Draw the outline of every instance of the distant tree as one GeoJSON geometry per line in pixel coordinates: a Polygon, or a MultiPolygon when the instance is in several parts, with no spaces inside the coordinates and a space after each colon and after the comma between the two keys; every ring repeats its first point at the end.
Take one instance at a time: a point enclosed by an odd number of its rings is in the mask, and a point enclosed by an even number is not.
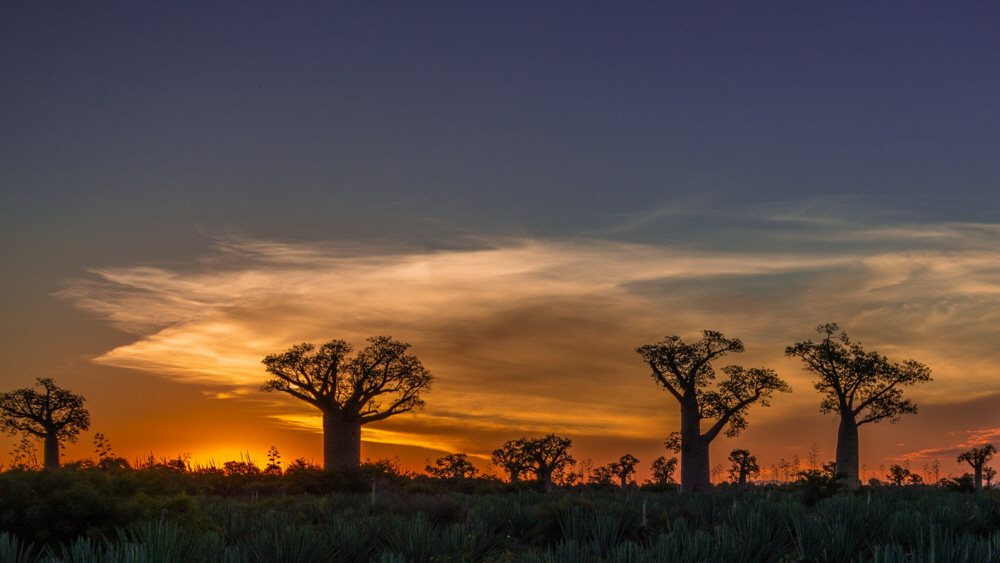
{"type": "Polygon", "coordinates": [[[614,476],[618,479],[620,487],[624,489],[628,484],[630,476],[636,473],[635,467],[640,461],[630,454],[626,454],[621,457],[619,461],[609,464],[609,468],[614,476]]]}
{"type": "Polygon", "coordinates": [[[316,349],[309,343],[294,346],[281,354],[269,355],[262,362],[275,378],[262,385],[262,391],[280,391],[313,405],[323,413],[324,463],[327,469],[337,466],[358,466],[360,462],[361,428],[363,424],[379,421],[395,415],[420,409],[425,405],[420,395],[429,390],[433,378],[416,356],[405,353],[409,345],[392,339],[388,335],[368,338],[369,345],[351,358],[352,346],[343,340],[332,340],[316,349]]]}
{"type": "Polygon", "coordinates": [[[749,451],[745,449],[733,449],[727,459],[733,464],[729,470],[729,475],[731,480],[741,486],[745,486],[749,479],[759,474],[761,470],[758,464],[755,456],[751,455],[749,451]]]}
{"type": "Polygon", "coordinates": [[[727,436],[735,436],[747,426],[746,415],[751,404],[758,402],[767,407],[773,391],[790,392],[789,386],[770,369],[727,366],[722,371],[729,377],[710,390],[711,381],[716,377],[711,363],[729,353],[743,353],[744,347],[740,339],[727,339],[719,332],[705,330],[700,341],[687,345],[677,336],[671,336],[656,344],[641,346],[636,350],[651,369],[653,379],[667,390],[680,403],[681,417],[681,430],[679,436],[681,459],[681,490],[687,492],[708,491],[711,486],[711,467],[709,457],[709,445],[725,428],[727,436]],[[705,433],[700,430],[702,419],[715,420],[705,433]]]}
{"type": "Polygon", "coordinates": [[[75,443],[80,431],[89,429],[90,421],[88,412],[83,406],[85,398],[58,387],[51,378],[38,378],[35,387],[43,388],[43,394],[31,388],[25,388],[6,393],[0,393],[0,428],[10,435],[19,433],[24,436],[33,436],[44,440],[44,468],[58,468],[60,464],[60,440],[75,443]]]}
{"type": "Polygon", "coordinates": [[[458,478],[470,478],[475,477],[478,473],[478,469],[469,461],[465,453],[449,454],[436,460],[433,466],[428,464],[424,470],[432,477],[443,479],[458,478]]]}
{"type": "Polygon", "coordinates": [[[969,464],[974,470],[974,480],[975,488],[978,490],[983,488],[983,471],[986,463],[990,461],[996,452],[996,448],[991,444],[986,444],[982,446],[974,447],[958,456],[956,460],[960,463],[965,462],[969,464]]]}
{"type": "Polygon", "coordinates": [[[666,458],[664,455],[654,460],[651,469],[651,481],[656,484],[665,484],[674,482],[674,475],[678,461],[677,457],[666,458]]]}
{"type": "Polygon", "coordinates": [[[519,482],[523,474],[531,470],[531,461],[528,456],[524,442],[528,438],[523,438],[518,440],[511,440],[505,443],[501,448],[497,449],[492,452],[492,460],[493,464],[507,472],[511,483],[519,482]]]}
{"type": "Polygon", "coordinates": [[[894,424],[901,415],[916,413],[918,408],[911,401],[902,399],[902,387],[930,381],[930,369],[914,360],[906,360],[902,364],[892,363],[876,352],[866,352],[859,343],[853,342],[834,323],[818,326],[817,331],[825,336],[818,344],[811,341],[800,342],[786,348],[786,356],[799,358],[804,362],[806,370],[818,376],[815,388],[824,395],[819,409],[824,413],[834,413],[840,416],[836,456],[837,472],[848,474],[847,483],[849,488],[857,488],[859,482],[858,426],[887,420],[894,424]]]}
{"type": "Polygon", "coordinates": [[[254,462],[241,461],[237,461],[236,460],[224,462],[224,470],[225,474],[230,476],[237,475],[261,475],[261,470],[254,462]]]}
{"type": "Polygon", "coordinates": [[[522,445],[526,456],[529,461],[531,470],[535,473],[537,480],[545,484],[546,488],[551,487],[553,474],[575,463],[574,458],[568,453],[572,443],[572,439],[557,437],[553,433],[541,438],[534,439],[528,438],[523,438],[522,445]]]}
{"type": "Polygon", "coordinates": [[[901,486],[908,481],[910,481],[911,472],[907,469],[898,464],[890,465],[888,479],[894,485],[901,486]]]}
{"type": "Polygon", "coordinates": [[[615,474],[611,464],[603,466],[595,468],[591,473],[589,482],[592,484],[611,485],[615,478],[615,474]]]}

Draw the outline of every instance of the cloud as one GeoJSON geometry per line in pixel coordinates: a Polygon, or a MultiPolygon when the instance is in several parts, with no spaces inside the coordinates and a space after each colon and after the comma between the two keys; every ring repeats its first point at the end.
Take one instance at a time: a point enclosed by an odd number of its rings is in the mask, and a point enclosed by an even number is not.
{"type": "MultiPolygon", "coordinates": [[[[251,397],[266,378],[259,359],[300,342],[342,338],[361,346],[368,335],[389,334],[406,342],[438,378],[423,415],[392,419],[368,430],[367,439],[482,453],[481,438],[558,432],[661,440],[676,424],[675,405],[654,386],[632,349],[672,333],[694,339],[706,327],[743,338],[749,351],[731,363],[774,366],[802,393],[776,398],[772,409],[759,409],[750,420],[817,408],[808,377],[782,356],[785,345],[814,336],[814,325],[838,321],[852,336],[896,361],[911,357],[930,365],[935,373],[934,388],[907,390],[925,401],[957,400],[1000,389],[1000,380],[984,381],[976,375],[997,375],[996,335],[1000,333],[1000,232],[995,225],[894,226],[867,230],[839,223],[816,231],[780,230],[771,223],[743,229],[741,237],[785,241],[766,250],[693,247],[688,244],[646,244],[594,238],[471,238],[444,250],[321,242],[281,242],[235,238],[218,239],[210,254],[186,265],[99,268],[86,279],[72,280],[59,295],[138,338],[94,359],[97,363],[150,371],[191,383],[230,387],[221,397],[251,397]]],[[[277,423],[316,427],[313,415],[304,405],[274,397],[277,423]]]]}

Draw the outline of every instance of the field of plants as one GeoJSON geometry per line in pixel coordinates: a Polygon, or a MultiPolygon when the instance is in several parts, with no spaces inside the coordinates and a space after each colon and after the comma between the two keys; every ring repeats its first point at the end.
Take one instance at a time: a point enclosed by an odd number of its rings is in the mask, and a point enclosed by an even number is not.
{"type": "Polygon", "coordinates": [[[878,562],[1000,562],[1000,503],[992,492],[962,493],[924,485],[865,487],[854,493],[838,493],[801,487],[720,487],[708,493],[690,494],[582,487],[545,493],[528,487],[489,489],[473,480],[455,481],[343,475],[317,471],[268,479],[227,476],[211,481],[165,471],[63,470],[53,471],[6,471],[0,476],[0,561],[16,563],[218,562],[293,563],[419,563],[442,562],[576,563],[825,562],[833,563],[878,562]]]}

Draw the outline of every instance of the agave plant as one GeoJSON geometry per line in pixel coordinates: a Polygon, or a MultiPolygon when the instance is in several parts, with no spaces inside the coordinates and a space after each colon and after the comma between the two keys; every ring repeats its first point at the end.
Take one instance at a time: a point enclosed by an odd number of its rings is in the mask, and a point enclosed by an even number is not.
{"type": "Polygon", "coordinates": [[[0,532],[0,561],[7,563],[34,563],[39,559],[31,544],[26,544],[15,536],[7,532],[0,532]]]}

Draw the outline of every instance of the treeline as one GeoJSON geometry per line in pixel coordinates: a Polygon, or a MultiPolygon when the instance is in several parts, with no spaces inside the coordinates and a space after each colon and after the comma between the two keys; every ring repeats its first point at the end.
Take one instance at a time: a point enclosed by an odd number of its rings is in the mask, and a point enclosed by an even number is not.
{"type": "MultiPolygon", "coordinates": [[[[434,378],[415,355],[408,353],[409,345],[386,336],[374,336],[358,353],[345,341],[335,339],[318,347],[305,343],[262,359],[270,379],[263,382],[261,391],[286,393],[321,410],[323,423],[323,467],[330,469],[360,466],[361,426],[422,408],[434,378]]],[[[653,464],[653,484],[664,485],[672,481],[674,469],[679,470],[682,492],[709,491],[726,467],[710,465],[709,446],[721,434],[736,438],[748,425],[748,415],[753,405],[768,406],[775,393],[791,393],[789,385],[770,368],[727,365],[717,369],[714,364],[725,356],[744,352],[743,342],[706,329],[698,341],[686,342],[676,335],[636,349],[654,381],[676,399],[680,412],[680,431],[671,433],[663,444],[681,458],[660,457],[653,464]]],[[[903,415],[917,413],[917,406],[903,396],[903,388],[930,381],[930,369],[913,359],[898,363],[864,348],[833,323],[817,326],[820,341],[805,340],[785,347],[786,356],[801,360],[803,369],[817,377],[813,387],[821,394],[820,411],[839,416],[836,458],[826,472],[810,467],[820,476],[828,474],[852,490],[862,485],[858,450],[859,428],[867,424],[896,421],[903,415]]],[[[50,378],[39,378],[36,387],[0,394],[0,430],[43,441],[45,468],[59,468],[61,442],[74,442],[81,431],[89,428],[90,419],[82,397],[60,388],[50,378]]],[[[506,474],[508,482],[517,483],[528,474],[547,489],[557,482],[629,485],[639,461],[627,453],[615,462],[588,470],[586,475],[575,470],[568,439],[550,434],[541,438],[525,437],[507,442],[492,454],[492,462],[506,474]]],[[[447,456],[426,467],[429,475],[440,477],[471,477],[477,471],[462,453],[447,456]]],[[[989,444],[965,452],[958,460],[969,464],[976,489],[993,479],[986,464],[995,451],[989,444]]],[[[731,481],[743,485],[760,473],[755,457],[744,449],[735,449],[729,455],[731,481]]],[[[891,468],[892,482],[916,483],[921,477],[899,466],[891,468]]],[[[226,475],[253,470],[244,462],[226,462],[230,467],[204,469],[226,475]]],[[[261,473],[281,472],[273,460],[261,473]]],[[[790,478],[807,477],[793,471],[790,478]]],[[[114,456],[104,455],[105,465],[114,456]]]]}

